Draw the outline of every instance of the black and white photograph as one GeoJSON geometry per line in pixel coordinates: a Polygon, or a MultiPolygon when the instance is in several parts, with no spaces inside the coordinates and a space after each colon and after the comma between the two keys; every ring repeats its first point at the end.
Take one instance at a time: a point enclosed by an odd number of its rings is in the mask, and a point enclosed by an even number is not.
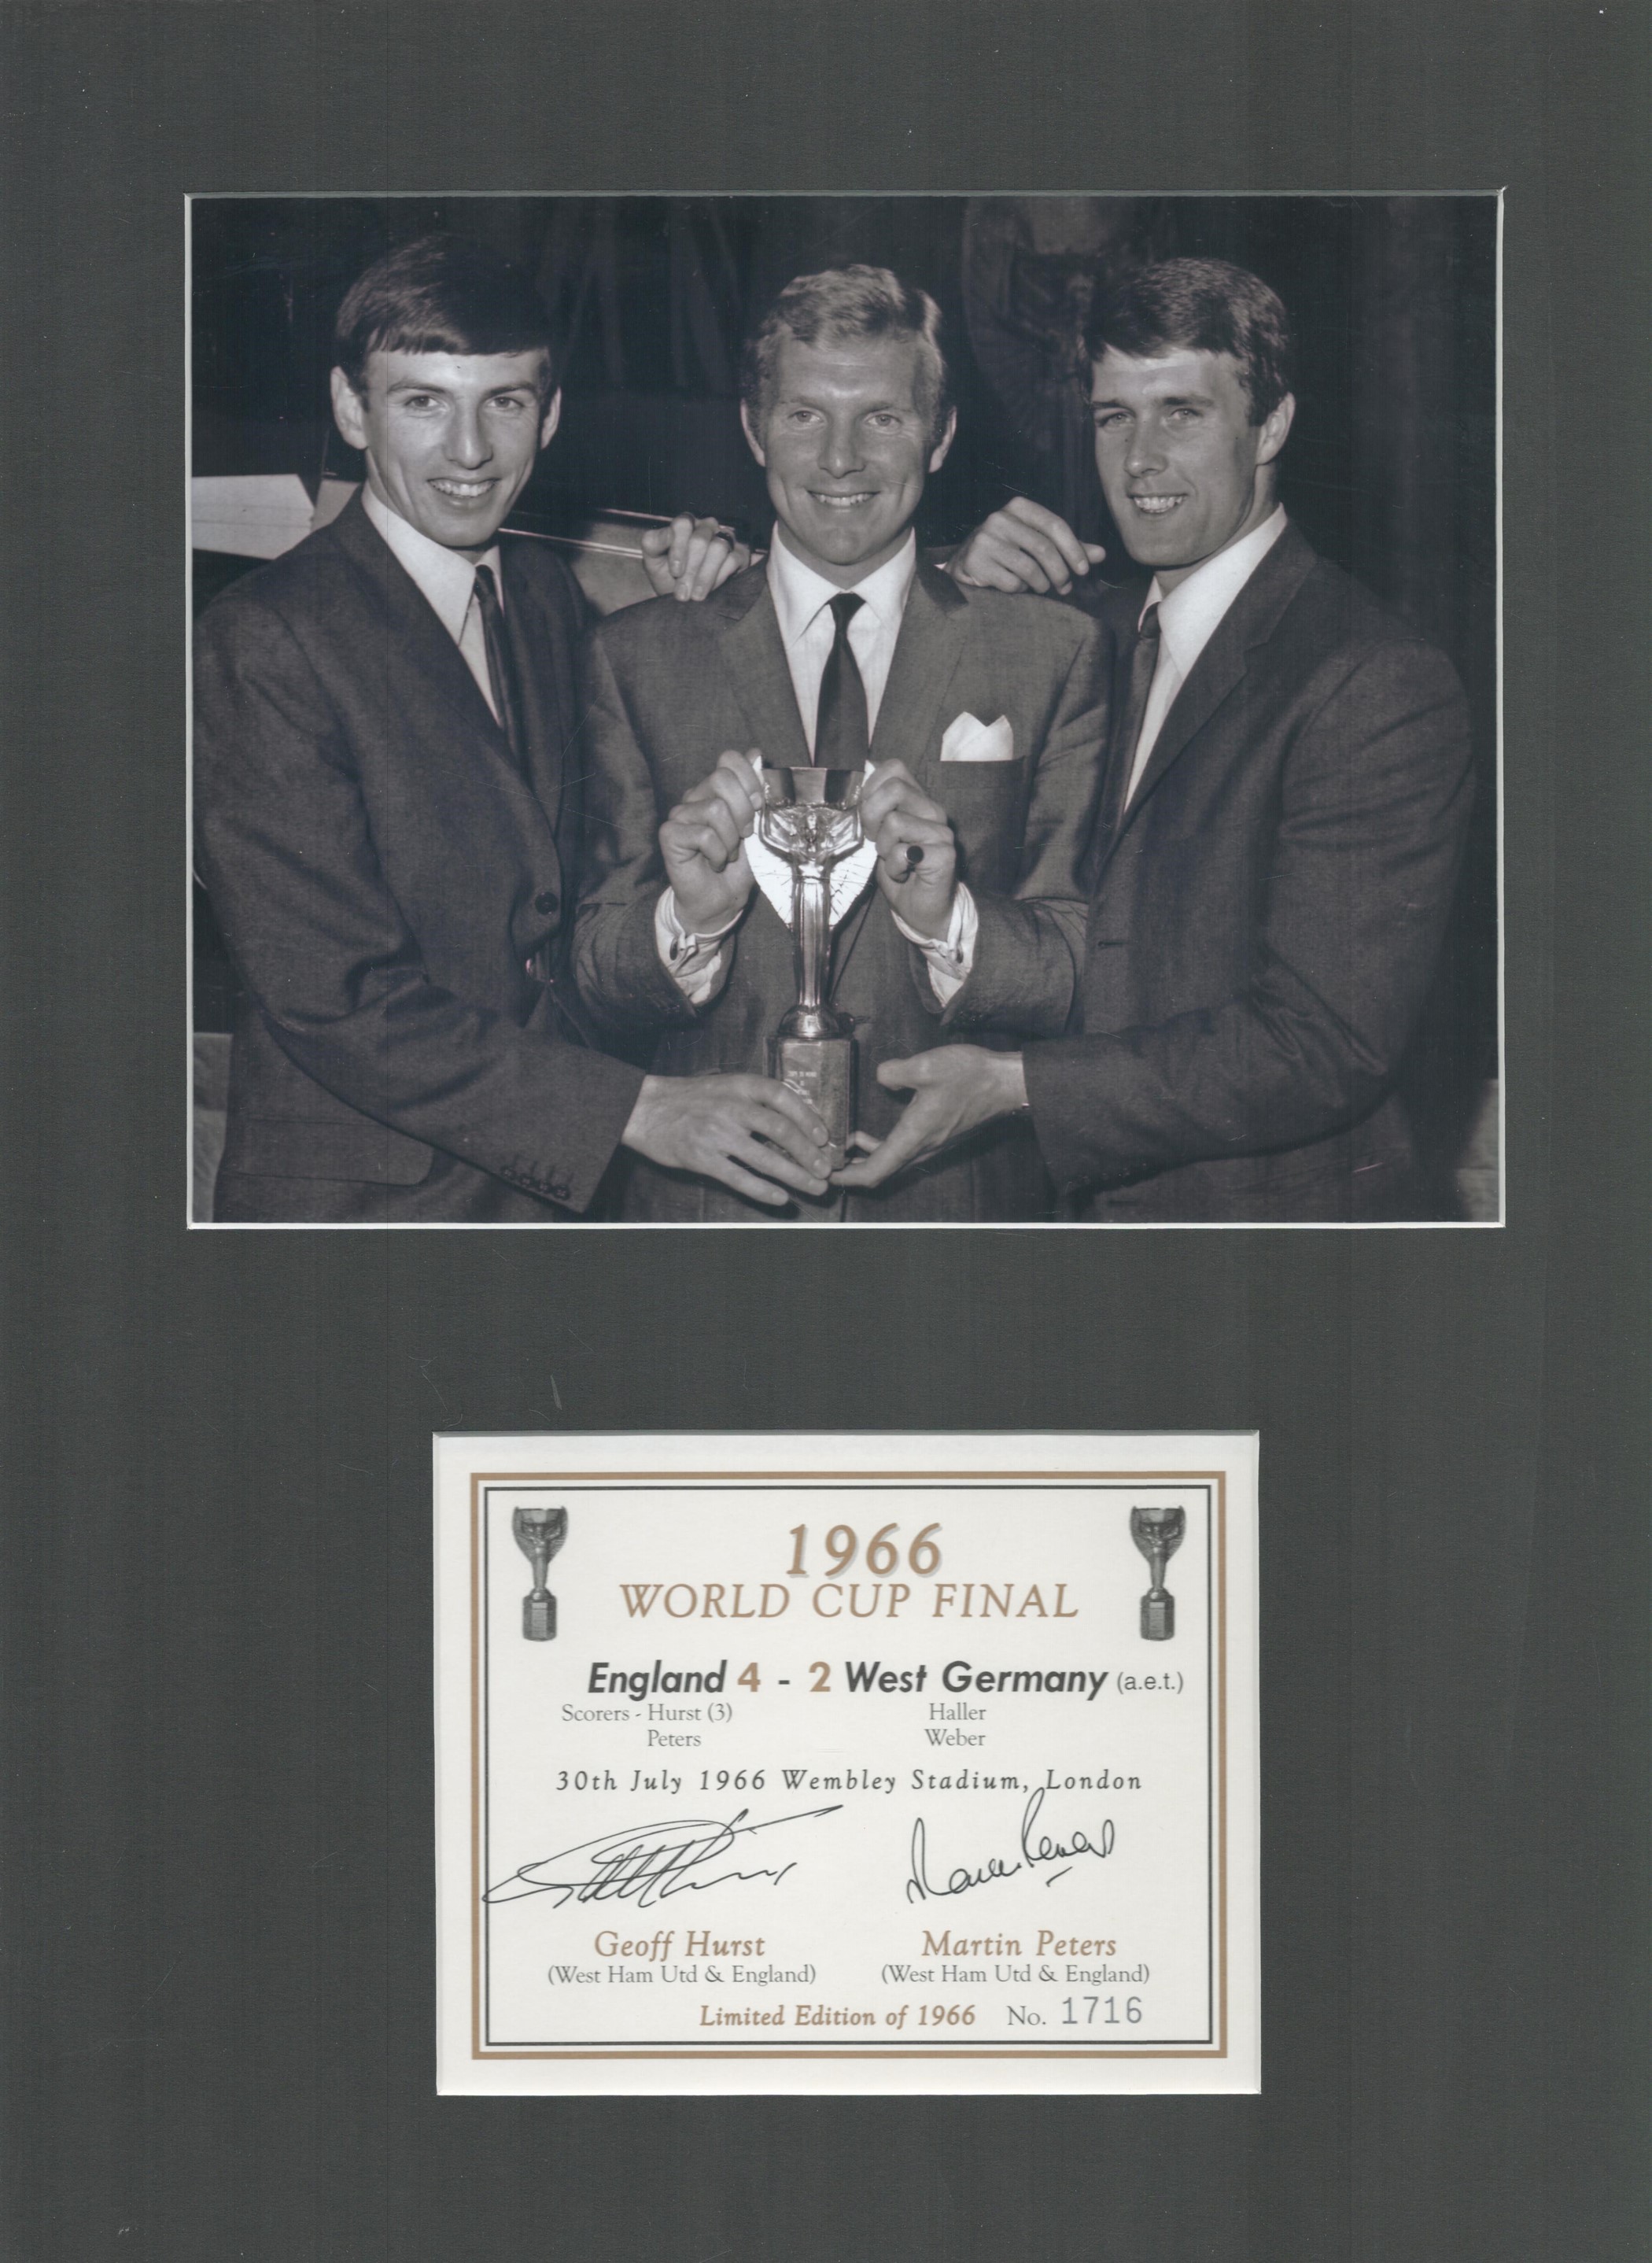
{"type": "Polygon", "coordinates": [[[191,1218],[212,1225],[1496,1225],[1502,1218],[1498,869],[1497,254],[1496,196],[201,197],[190,204],[193,821],[191,1218]]]}

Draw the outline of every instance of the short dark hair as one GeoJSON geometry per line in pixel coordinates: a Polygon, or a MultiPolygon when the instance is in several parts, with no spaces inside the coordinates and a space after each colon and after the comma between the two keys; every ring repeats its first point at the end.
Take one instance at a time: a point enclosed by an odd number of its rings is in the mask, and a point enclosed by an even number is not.
{"type": "Polygon", "coordinates": [[[351,284],[340,306],[335,325],[335,359],[356,393],[364,391],[367,358],[375,351],[488,355],[544,350],[547,355],[545,395],[555,387],[554,341],[551,317],[525,270],[489,246],[453,234],[439,232],[404,243],[380,257],[351,284]]]}
{"type": "Polygon", "coordinates": [[[927,419],[932,440],[938,438],[951,404],[949,380],[941,339],[940,307],[926,291],[905,283],[889,269],[856,264],[793,278],[786,285],[747,340],[742,358],[741,396],[754,423],[760,429],[773,392],[776,368],[782,343],[788,335],[804,344],[838,344],[889,337],[910,339],[919,350],[915,395],[927,419]]]}
{"type": "Polygon", "coordinates": [[[1158,261],[1124,278],[1098,300],[1087,326],[1085,344],[1091,362],[1099,362],[1109,349],[1134,358],[1158,357],[1172,351],[1202,351],[1229,355],[1237,362],[1253,423],[1260,423],[1294,387],[1295,343],[1289,318],[1279,296],[1257,276],[1225,261],[1187,257],[1158,261]]]}

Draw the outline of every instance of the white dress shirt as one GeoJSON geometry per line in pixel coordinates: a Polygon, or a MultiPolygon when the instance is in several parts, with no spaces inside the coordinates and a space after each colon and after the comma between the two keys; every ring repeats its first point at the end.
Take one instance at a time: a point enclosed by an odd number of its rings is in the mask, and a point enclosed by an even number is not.
{"type": "Polygon", "coordinates": [[[789,546],[784,528],[777,525],[765,569],[807,744],[813,753],[820,685],[836,633],[830,602],[842,594],[853,594],[862,601],[848,625],[848,636],[865,690],[869,738],[875,729],[917,563],[915,534],[910,532],[898,553],[848,593],[809,568],[789,546]]]}
{"type": "Polygon", "coordinates": [[[480,610],[474,600],[476,566],[483,563],[491,568],[503,611],[505,601],[498,546],[494,545],[479,561],[432,540],[364,486],[362,504],[370,520],[430,605],[459,650],[496,721],[500,719],[494,700],[480,610]]]}
{"type": "Polygon", "coordinates": [[[1150,605],[1158,605],[1159,654],[1143,715],[1125,799],[1127,808],[1136,790],[1170,706],[1217,627],[1259,565],[1284,531],[1288,519],[1280,506],[1260,526],[1205,560],[1165,596],[1156,575],[1141,611],[1143,617],[1150,605]]]}
{"type": "MultiPolygon", "coordinates": [[[[916,534],[910,531],[899,552],[847,593],[807,566],[789,546],[783,527],[777,524],[765,571],[807,746],[813,755],[820,685],[836,634],[830,601],[849,593],[862,599],[846,633],[865,690],[869,740],[876,727],[917,564],[916,534]]],[[[710,936],[689,936],[680,922],[673,892],[667,887],[656,907],[655,931],[661,958],[691,1005],[703,1006],[714,994],[725,971],[722,953],[715,946],[737,922],[710,936]]],[[[921,936],[896,915],[897,929],[924,952],[937,999],[944,1007],[962,987],[971,967],[979,920],[967,886],[958,884],[948,933],[941,939],[921,936]]],[[[876,766],[868,762],[869,779],[876,766]]]]}

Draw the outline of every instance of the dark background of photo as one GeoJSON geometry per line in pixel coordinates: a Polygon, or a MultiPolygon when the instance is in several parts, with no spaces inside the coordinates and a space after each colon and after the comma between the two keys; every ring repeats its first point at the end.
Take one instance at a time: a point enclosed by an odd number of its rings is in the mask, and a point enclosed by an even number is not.
{"type": "Polygon", "coordinates": [[[7,100],[0,281],[11,315],[2,560],[6,1363],[4,2254],[23,2263],[445,2263],[455,2255],[732,2263],[1641,2263],[1647,2243],[1648,906],[1646,787],[1648,23],[1614,4],[1069,4],[605,5],[21,4],[0,12],[7,100]],[[990,1234],[188,1233],[184,1226],[184,193],[842,189],[1507,191],[1505,784],[1509,1225],[1500,1233],[990,1234]],[[1233,2100],[441,2100],[433,2094],[429,1441],[436,1429],[1254,1426],[1261,1434],[1264,2091],[1233,2100]]]}
{"type": "Polygon", "coordinates": [[[891,267],[939,300],[961,423],[951,457],[926,490],[921,529],[929,543],[953,543],[1013,493],[1034,495],[1108,548],[1113,572],[1131,570],[1096,481],[1080,391],[1072,414],[1086,444],[1066,456],[1056,414],[1035,396],[1076,387],[1077,335],[1093,284],[1158,256],[1227,257],[1261,273],[1291,307],[1300,332],[1297,417],[1281,468],[1282,498],[1314,543],[1452,652],[1467,675],[1489,673],[1495,572],[1496,198],[773,197],[202,198],[192,206],[192,468],[201,475],[278,470],[360,478],[361,461],[335,434],[327,399],[333,315],[350,280],[393,244],[442,228],[490,242],[532,274],[562,336],[563,422],[522,503],[532,517],[618,509],[667,514],[689,502],[766,542],[770,507],[737,420],[740,343],[790,277],[858,260],[891,267]]]}
{"type": "MultiPolygon", "coordinates": [[[[790,276],[855,260],[891,266],[941,303],[959,411],[957,442],[923,498],[920,539],[950,546],[1014,493],[1034,495],[1107,548],[1110,579],[1134,572],[1099,491],[1078,347],[1083,316],[1099,284],[1151,257],[1226,257],[1253,269],[1281,293],[1299,330],[1298,411],[1282,464],[1281,498],[1312,541],[1453,656],[1469,695],[1477,768],[1477,802],[1451,935],[1406,1080],[1439,1213],[1454,1215],[1452,1178],[1497,1066],[1496,508],[1496,200],[1486,196],[1225,197],[203,198],[191,206],[191,461],[197,475],[280,472],[360,480],[363,464],[335,432],[327,398],[333,317],[350,281],[393,244],[443,228],[493,243],[534,275],[563,340],[564,416],[520,503],[517,524],[566,533],[600,510],[714,512],[761,545],[770,538],[767,494],[738,422],[741,339],[790,276]]],[[[195,1027],[230,1028],[234,982],[205,894],[197,893],[195,1027]]],[[[198,605],[246,563],[205,553],[195,561],[198,605]]]]}

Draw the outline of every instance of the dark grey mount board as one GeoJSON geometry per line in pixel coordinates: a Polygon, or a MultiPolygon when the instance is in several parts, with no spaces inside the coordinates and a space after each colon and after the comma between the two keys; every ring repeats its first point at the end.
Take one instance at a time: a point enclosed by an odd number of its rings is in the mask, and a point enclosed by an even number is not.
{"type": "Polygon", "coordinates": [[[0,2248],[17,2263],[1634,2263],[1647,2252],[1647,23],[1593,5],[12,5],[4,11],[7,2038],[12,2080],[0,2248]],[[400,190],[1505,190],[1504,654],[1509,1223],[1505,1231],[1052,1235],[187,1235],[184,1226],[183,200],[187,192],[400,190]],[[1260,1430],[1263,1527],[1265,2088],[1258,2100],[819,2103],[437,2100],[431,2045],[429,1436],[436,1428],[1179,1427],[1260,1430]]]}

